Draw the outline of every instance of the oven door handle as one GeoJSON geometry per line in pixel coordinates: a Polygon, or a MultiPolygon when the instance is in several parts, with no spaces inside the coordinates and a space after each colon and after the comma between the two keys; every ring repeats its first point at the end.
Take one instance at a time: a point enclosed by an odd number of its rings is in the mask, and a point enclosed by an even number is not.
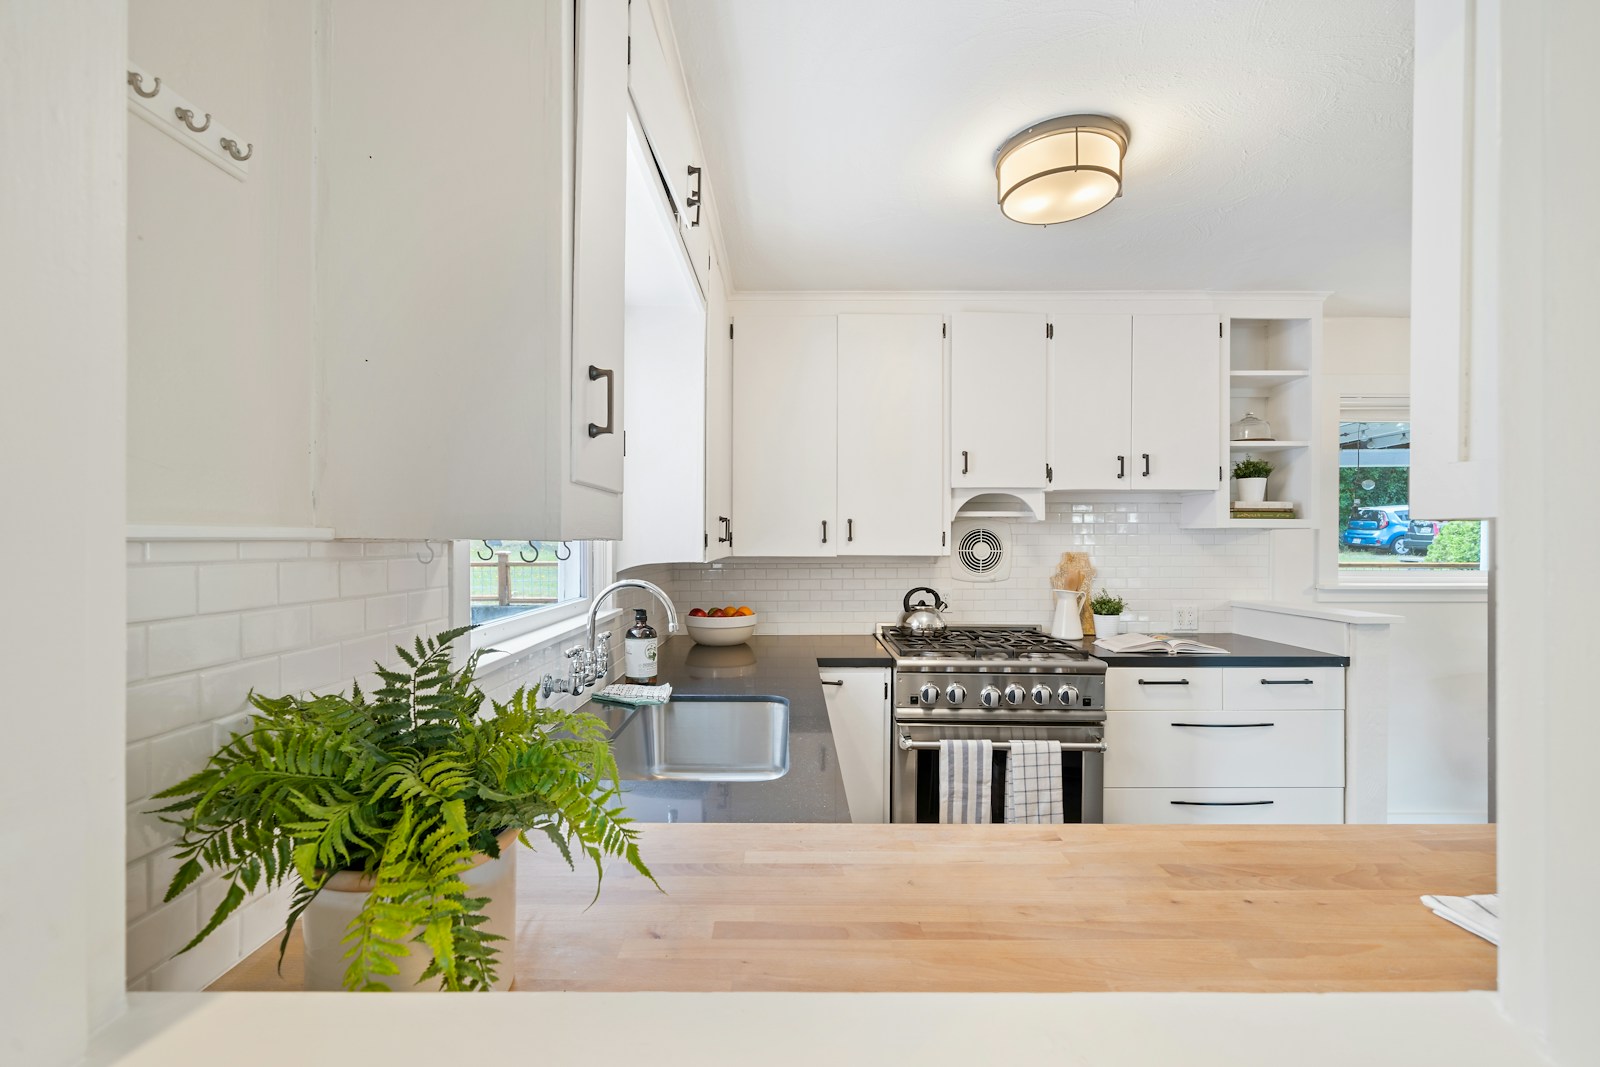
{"type": "MultiPolygon", "coordinates": [[[[898,746],[902,751],[917,750],[937,750],[942,746],[940,741],[913,741],[909,735],[900,734],[898,738],[898,746]]],[[[1057,742],[1063,751],[1078,751],[1103,753],[1107,751],[1105,743],[1101,742],[1057,742]]],[[[1006,741],[995,741],[991,743],[995,749],[1005,750],[1010,748],[1010,743],[1006,741]]]]}

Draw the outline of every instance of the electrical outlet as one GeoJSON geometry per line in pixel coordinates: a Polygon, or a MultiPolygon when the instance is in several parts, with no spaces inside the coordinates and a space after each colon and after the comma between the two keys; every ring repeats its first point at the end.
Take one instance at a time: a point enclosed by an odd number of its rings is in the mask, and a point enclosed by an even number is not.
{"type": "Polygon", "coordinates": [[[1174,630],[1182,632],[1195,632],[1199,630],[1199,619],[1197,606],[1193,604],[1177,604],[1174,609],[1174,630]]]}

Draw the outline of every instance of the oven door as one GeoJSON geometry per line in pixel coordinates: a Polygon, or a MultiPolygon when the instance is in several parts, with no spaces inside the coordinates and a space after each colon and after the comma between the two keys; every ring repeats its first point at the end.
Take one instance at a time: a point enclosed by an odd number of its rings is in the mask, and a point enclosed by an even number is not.
{"type": "Polygon", "coordinates": [[[991,803],[992,822],[1003,822],[1005,769],[1008,755],[1003,744],[1013,739],[1055,740],[1065,746],[1062,753],[1064,823],[1099,823],[1103,821],[1104,723],[1056,725],[987,723],[982,725],[939,723],[895,718],[891,740],[891,823],[938,822],[938,741],[945,739],[984,739],[996,742],[991,803]]]}

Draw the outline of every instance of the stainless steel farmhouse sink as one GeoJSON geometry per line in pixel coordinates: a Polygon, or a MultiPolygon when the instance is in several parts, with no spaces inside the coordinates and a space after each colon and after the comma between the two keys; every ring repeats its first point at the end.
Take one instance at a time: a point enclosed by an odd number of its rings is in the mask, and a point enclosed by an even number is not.
{"type": "Polygon", "coordinates": [[[613,734],[611,743],[623,780],[673,780],[729,782],[770,781],[784,776],[789,770],[789,701],[780,697],[692,696],[631,710],[613,734]]]}

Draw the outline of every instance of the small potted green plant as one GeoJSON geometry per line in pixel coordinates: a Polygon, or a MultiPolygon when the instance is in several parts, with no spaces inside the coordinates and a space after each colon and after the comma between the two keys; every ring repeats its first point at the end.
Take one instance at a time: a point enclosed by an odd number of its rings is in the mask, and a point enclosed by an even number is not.
{"type": "Polygon", "coordinates": [[[604,724],[591,714],[541,708],[525,689],[485,714],[486,695],[473,683],[479,652],[452,669],[450,647],[466,627],[396,650],[405,670],[377,667],[381,685],[373,694],[249,697],[258,714],[190,777],[155,795],[174,801],[159,811],[183,831],[175,850],[180,864],[166,892],[171,901],[210,869],[221,871],[226,893],[187,951],[212,934],[257,888],[293,884],[292,900],[279,950],[280,961],[298,920],[305,940],[307,989],[405,989],[433,979],[444,991],[509,988],[497,947],[515,935],[515,844],[537,829],[572,866],[574,850],[593,861],[599,879],[605,856],[619,856],[650,878],[618,799],[618,776],[604,724]]]}
{"type": "Polygon", "coordinates": [[[1247,456],[1233,466],[1233,477],[1236,481],[1238,489],[1237,500],[1241,502],[1261,502],[1266,499],[1267,481],[1274,468],[1270,462],[1247,456]]]}
{"type": "Polygon", "coordinates": [[[1090,601],[1096,637],[1107,637],[1117,635],[1120,627],[1120,617],[1126,606],[1123,598],[1101,590],[1090,601]]]}

